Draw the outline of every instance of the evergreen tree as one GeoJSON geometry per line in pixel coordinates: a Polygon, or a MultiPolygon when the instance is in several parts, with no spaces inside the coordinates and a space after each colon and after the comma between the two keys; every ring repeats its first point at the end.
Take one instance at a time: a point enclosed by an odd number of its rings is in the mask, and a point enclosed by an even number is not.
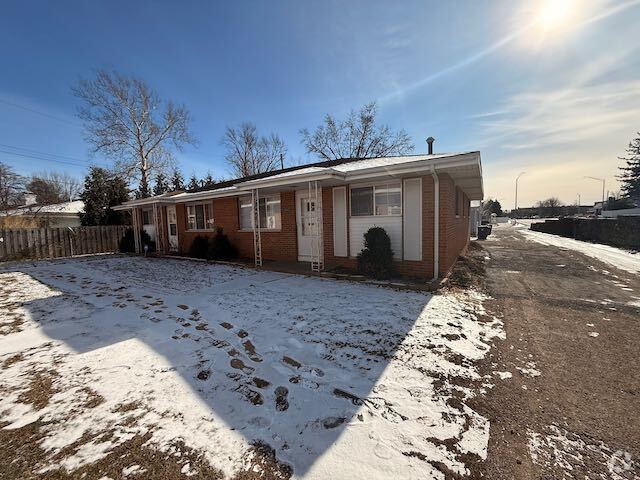
{"type": "Polygon", "coordinates": [[[80,197],[84,202],[84,213],[81,214],[81,221],[82,225],[115,225],[124,223],[124,217],[123,212],[114,211],[110,207],[120,204],[129,200],[129,194],[127,182],[105,169],[97,167],[91,167],[89,173],[85,178],[84,185],[84,189],[80,197]]]}
{"type": "Polygon", "coordinates": [[[622,183],[621,190],[626,197],[633,199],[640,199],[640,132],[637,132],[638,136],[630,142],[626,151],[627,153],[627,157],[619,157],[626,162],[626,166],[619,168],[623,172],[618,177],[622,183]]]}
{"type": "Polygon", "coordinates": [[[169,191],[169,185],[165,176],[163,173],[158,173],[155,180],[155,185],[153,191],[153,196],[161,195],[169,191]]]}
{"type": "Polygon", "coordinates": [[[187,190],[190,191],[198,189],[200,186],[200,184],[197,178],[194,173],[190,178],[189,182],[186,187],[187,190]]]}
{"type": "Polygon", "coordinates": [[[137,199],[146,198],[151,196],[151,190],[148,182],[146,177],[142,177],[140,181],[138,190],[136,190],[136,194],[135,195],[137,199]]]}
{"type": "Polygon", "coordinates": [[[170,187],[172,191],[183,190],[185,189],[184,180],[182,175],[178,168],[174,168],[171,176],[170,183],[170,187]]]}
{"type": "Polygon", "coordinates": [[[200,182],[202,187],[209,187],[215,184],[216,183],[212,176],[212,175],[209,171],[206,176],[200,182]]]}

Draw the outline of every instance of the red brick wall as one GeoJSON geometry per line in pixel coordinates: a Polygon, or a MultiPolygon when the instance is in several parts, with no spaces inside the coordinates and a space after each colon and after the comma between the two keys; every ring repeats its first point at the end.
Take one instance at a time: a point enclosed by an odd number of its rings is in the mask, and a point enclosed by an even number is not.
{"type": "MultiPolygon", "coordinates": [[[[277,231],[261,231],[263,260],[297,261],[297,239],[295,201],[295,192],[281,192],[281,229],[277,231]]],[[[253,258],[254,254],[253,243],[253,231],[239,231],[239,209],[237,196],[212,200],[215,226],[223,228],[224,233],[228,235],[230,241],[238,249],[240,258],[253,258]]],[[[185,204],[178,204],[176,209],[177,215],[180,253],[186,255],[193,240],[197,235],[202,235],[212,237],[215,232],[195,232],[186,230],[185,204]]]]}
{"type": "MultiPolygon", "coordinates": [[[[440,239],[439,272],[441,276],[445,275],[459,256],[467,247],[469,239],[469,199],[455,185],[452,179],[446,174],[440,174],[440,239]],[[460,213],[457,217],[455,211],[455,194],[459,195],[460,213]]],[[[295,198],[295,192],[281,192],[281,207],[282,229],[276,232],[262,231],[263,260],[297,261],[297,236],[295,198]]],[[[422,261],[396,261],[396,270],[402,275],[424,279],[433,278],[433,269],[434,183],[431,175],[422,176],[422,261]]],[[[212,200],[215,225],[221,227],[238,250],[241,258],[253,258],[253,231],[239,231],[239,217],[237,196],[212,200]]],[[[333,242],[333,189],[329,187],[322,190],[322,201],[325,263],[328,267],[341,266],[352,269],[356,269],[356,259],[351,257],[335,257],[333,242]]],[[[176,207],[180,248],[180,254],[187,254],[194,237],[198,235],[213,236],[213,232],[186,232],[185,205],[179,203],[176,207]]],[[[349,212],[349,188],[347,184],[347,212],[349,212]]]]}
{"type": "Polygon", "coordinates": [[[469,210],[468,205],[469,201],[462,191],[456,187],[452,179],[446,174],[440,174],[440,256],[439,271],[441,276],[444,276],[453,265],[460,254],[466,250],[469,240],[469,210]],[[456,216],[456,195],[458,195],[459,203],[459,214],[456,216]]]}

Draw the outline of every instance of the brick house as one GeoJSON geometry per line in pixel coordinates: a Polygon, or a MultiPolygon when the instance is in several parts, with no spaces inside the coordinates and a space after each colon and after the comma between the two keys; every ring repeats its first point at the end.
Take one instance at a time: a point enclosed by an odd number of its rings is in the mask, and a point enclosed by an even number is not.
{"type": "MultiPolygon", "coordinates": [[[[131,211],[134,230],[145,229],[156,242],[159,253],[187,254],[192,241],[198,235],[213,236],[217,227],[221,227],[238,250],[241,257],[251,259],[260,266],[269,261],[292,262],[308,262],[311,270],[318,271],[332,267],[355,268],[357,255],[363,247],[363,235],[372,226],[382,226],[390,237],[397,271],[406,276],[429,279],[445,275],[469,241],[470,201],[483,199],[482,169],[479,151],[466,153],[415,155],[379,158],[334,160],[274,171],[220,183],[209,188],[190,192],[173,192],[154,197],[129,201],[115,208],[131,211]]],[[[140,240],[136,237],[136,250],[141,251],[140,240]]]]}

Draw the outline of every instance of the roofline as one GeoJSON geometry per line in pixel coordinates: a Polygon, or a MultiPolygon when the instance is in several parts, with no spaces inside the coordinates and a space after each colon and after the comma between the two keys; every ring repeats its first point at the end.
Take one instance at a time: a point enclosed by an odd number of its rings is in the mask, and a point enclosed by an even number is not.
{"type": "MultiPolygon", "coordinates": [[[[431,172],[433,167],[437,171],[452,167],[471,165],[477,165],[480,173],[481,191],[483,196],[483,190],[482,168],[479,150],[457,154],[453,154],[446,156],[434,156],[437,158],[423,158],[399,164],[384,165],[344,172],[339,171],[331,167],[319,167],[320,171],[289,175],[285,177],[277,177],[278,173],[271,176],[244,181],[240,180],[234,185],[219,189],[206,190],[190,193],[188,192],[168,197],[164,196],[152,197],[136,200],[131,200],[120,205],[113,207],[114,210],[127,210],[133,207],[151,205],[156,203],[165,204],[187,203],[193,201],[234,196],[250,193],[252,189],[274,187],[290,185],[303,181],[337,180],[352,181],[389,175],[402,175],[414,173],[431,172]]],[[[284,173],[296,170],[288,170],[284,173]]],[[[308,167],[313,168],[314,164],[308,167]]]]}

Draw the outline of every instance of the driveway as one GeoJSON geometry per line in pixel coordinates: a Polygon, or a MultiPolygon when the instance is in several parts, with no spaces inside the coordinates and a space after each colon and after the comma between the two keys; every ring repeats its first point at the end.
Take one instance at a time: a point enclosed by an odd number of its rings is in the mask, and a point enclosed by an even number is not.
{"type": "Polygon", "coordinates": [[[490,423],[470,405],[501,379],[479,369],[494,340],[505,337],[501,322],[484,311],[485,295],[472,291],[432,295],[346,282],[178,260],[106,256],[8,265],[0,268],[0,478],[239,478],[452,478],[473,473],[486,457],[490,423]]]}
{"type": "Polygon", "coordinates": [[[640,284],[637,268],[640,257],[615,249],[528,231],[507,225],[500,225],[483,245],[487,268],[487,292],[494,299],[485,303],[490,313],[502,318],[508,341],[498,342],[487,358],[489,368],[503,371],[504,381],[498,382],[487,396],[477,398],[473,406],[491,421],[491,431],[487,461],[478,472],[489,478],[535,479],[542,478],[636,479],[640,477],[640,284]]]}

